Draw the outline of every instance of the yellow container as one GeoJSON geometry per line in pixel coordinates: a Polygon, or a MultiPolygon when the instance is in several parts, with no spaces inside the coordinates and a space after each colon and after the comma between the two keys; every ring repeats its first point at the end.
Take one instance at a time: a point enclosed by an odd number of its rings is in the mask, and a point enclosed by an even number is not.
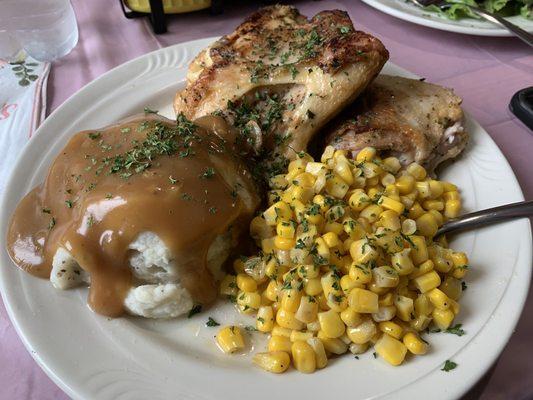
{"type": "MultiPolygon", "coordinates": [[[[199,10],[207,8],[211,6],[211,0],[163,0],[163,6],[165,14],[185,13],[199,10]]],[[[150,7],[149,0],[125,0],[127,7],[133,11],[145,13],[150,13],[150,7]]]]}

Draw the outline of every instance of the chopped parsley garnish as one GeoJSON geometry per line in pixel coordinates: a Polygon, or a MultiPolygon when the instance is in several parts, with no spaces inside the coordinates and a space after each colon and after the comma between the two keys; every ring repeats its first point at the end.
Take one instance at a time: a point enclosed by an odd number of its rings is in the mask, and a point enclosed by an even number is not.
{"type": "Polygon", "coordinates": [[[351,28],[347,26],[342,26],[340,27],[339,28],[339,32],[342,34],[340,35],[345,35],[349,33],[351,30],[351,28]]]}
{"type": "Polygon", "coordinates": [[[211,207],[210,206],[209,211],[211,214],[216,214],[217,210],[217,208],[215,207],[211,207]]]}
{"type": "Polygon", "coordinates": [[[173,184],[175,184],[177,181],[177,179],[175,179],[171,176],[169,176],[169,178],[168,178],[170,183],[173,184]]]}
{"type": "Polygon", "coordinates": [[[53,216],[50,220],[48,227],[48,230],[52,230],[56,224],[56,221],[54,217],[53,216]]]}
{"type": "Polygon", "coordinates": [[[462,291],[465,291],[468,287],[466,283],[464,282],[466,281],[461,281],[462,291]]]}
{"type": "Polygon", "coordinates": [[[65,203],[68,208],[72,208],[73,206],[73,202],[70,200],[66,200],[65,203]]]}
{"type": "Polygon", "coordinates": [[[442,369],[440,370],[443,371],[448,372],[456,368],[458,364],[452,361],[448,360],[446,360],[444,365],[442,369]]]}
{"type": "Polygon", "coordinates": [[[48,214],[52,213],[51,212],[51,210],[47,208],[42,208],[42,212],[48,214]]]}
{"type": "Polygon", "coordinates": [[[90,139],[95,140],[100,138],[101,136],[101,132],[90,132],[88,135],[90,139]]]}
{"type": "Polygon", "coordinates": [[[257,328],[254,327],[250,325],[246,325],[248,326],[245,326],[245,330],[250,332],[257,331],[258,331],[257,328]]]}
{"type": "Polygon", "coordinates": [[[197,304],[199,305],[194,305],[191,310],[190,310],[188,314],[188,318],[190,318],[196,314],[200,313],[202,310],[202,305],[201,305],[197,304]]]}
{"type": "Polygon", "coordinates": [[[204,172],[199,176],[204,179],[208,179],[212,178],[215,174],[215,172],[214,168],[210,167],[207,167],[204,172]]]}
{"type": "Polygon", "coordinates": [[[150,107],[144,107],[144,113],[147,114],[157,114],[158,112],[158,110],[154,110],[149,108],[150,107]]]}
{"type": "Polygon", "coordinates": [[[209,317],[207,323],[206,321],[206,326],[211,327],[219,326],[220,324],[211,317],[209,317]]]}
{"type": "Polygon", "coordinates": [[[462,336],[466,334],[466,332],[461,328],[462,326],[462,324],[456,324],[456,325],[445,330],[444,332],[457,335],[458,336],[462,336]]]}

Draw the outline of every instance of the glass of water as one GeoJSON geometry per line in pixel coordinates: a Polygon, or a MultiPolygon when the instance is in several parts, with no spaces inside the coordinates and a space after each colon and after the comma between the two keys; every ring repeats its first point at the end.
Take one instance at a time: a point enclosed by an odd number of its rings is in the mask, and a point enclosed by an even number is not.
{"type": "Polygon", "coordinates": [[[74,12],[69,0],[0,0],[0,58],[11,62],[24,49],[28,55],[39,61],[53,61],[66,55],[74,48],[78,40],[78,29],[74,12]]]}

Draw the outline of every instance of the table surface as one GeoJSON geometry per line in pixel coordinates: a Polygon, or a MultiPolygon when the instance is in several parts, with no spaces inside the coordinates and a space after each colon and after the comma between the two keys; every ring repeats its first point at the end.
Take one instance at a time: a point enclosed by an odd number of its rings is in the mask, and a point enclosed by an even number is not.
{"type": "MultiPolygon", "coordinates": [[[[435,83],[454,88],[457,94],[464,99],[464,107],[490,134],[510,162],[527,199],[533,199],[533,180],[531,155],[533,148],[533,134],[508,111],[509,100],[517,90],[533,85],[533,51],[515,38],[488,38],[462,35],[434,30],[399,20],[384,14],[356,0],[323,1],[292,1],[303,13],[310,16],[324,9],[342,9],[348,11],[356,28],[370,33],[381,39],[391,54],[391,61],[435,83]]],[[[211,16],[207,11],[172,17],[169,22],[169,32],[155,37],[145,20],[128,20],[124,18],[117,1],[101,0],[73,0],[80,33],[78,46],[67,56],[53,64],[48,85],[48,112],[52,111],[83,86],[115,66],[153,50],[186,41],[223,34],[230,31],[258,5],[229,2],[223,15],[211,16]]],[[[0,399],[58,400],[68,398],[44,373],[28,354],[10,322],[0,299],[0,399]]],[[[533,350],[533,341],[528,340],[533,329],[533,314],[529,312],[522,316],[514,334],[501,356],[480,396],[481,400],[506,399],[528,399],[533,397],[533,363],[529,360],[533,350]]],[[[526,310],[533,308],[533,296],[531,292],[526,305],[526,310]]]]}

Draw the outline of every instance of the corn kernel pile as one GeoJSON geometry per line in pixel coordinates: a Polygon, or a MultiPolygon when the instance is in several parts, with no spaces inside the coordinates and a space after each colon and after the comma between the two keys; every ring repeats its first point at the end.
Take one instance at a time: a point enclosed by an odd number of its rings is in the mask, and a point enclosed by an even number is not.
{"type": "MultiPolygon", "coordinates": [[[[447,219],[457,217],[461,208],[460,196],[455,185],[429,178],[423,167],[414,162],[403,169],[396,157],[379,158],[374,148],[366,148],[359,152],[355,160],[349,159],[346,152],[327,147],[318,163],[304,153],[290,163],[287,174],[273,177],[270,182],[269,207],[251,222],[250,233],[261,249],[259,255],[234,261],[235,275],[227,275],[221,283],[220,293],[234,299],[240,312],[256,315],[256,330],[270,335],[267,352],[256,354],[253,361],[265,370],[276,373],[284,372],[292,364],[300,372],[311,373],[327,365],[329,356],[346,353],[361,354],[372,345],[376,354],[394,366],[401,364],[408,353],[424,355],[429,345],[419,335],[432,324],[442,330],[449,328],[460,309],[458,301],[462,292],[462,279],[467,271],[468,261],[465,254],[448,249],[445,237],[432,240],[437,230],[447,219]]],[[[216,337],[223,352],[231,353],[244,347],[243,333],[237,326],[223,328],[216,337]]]]}

